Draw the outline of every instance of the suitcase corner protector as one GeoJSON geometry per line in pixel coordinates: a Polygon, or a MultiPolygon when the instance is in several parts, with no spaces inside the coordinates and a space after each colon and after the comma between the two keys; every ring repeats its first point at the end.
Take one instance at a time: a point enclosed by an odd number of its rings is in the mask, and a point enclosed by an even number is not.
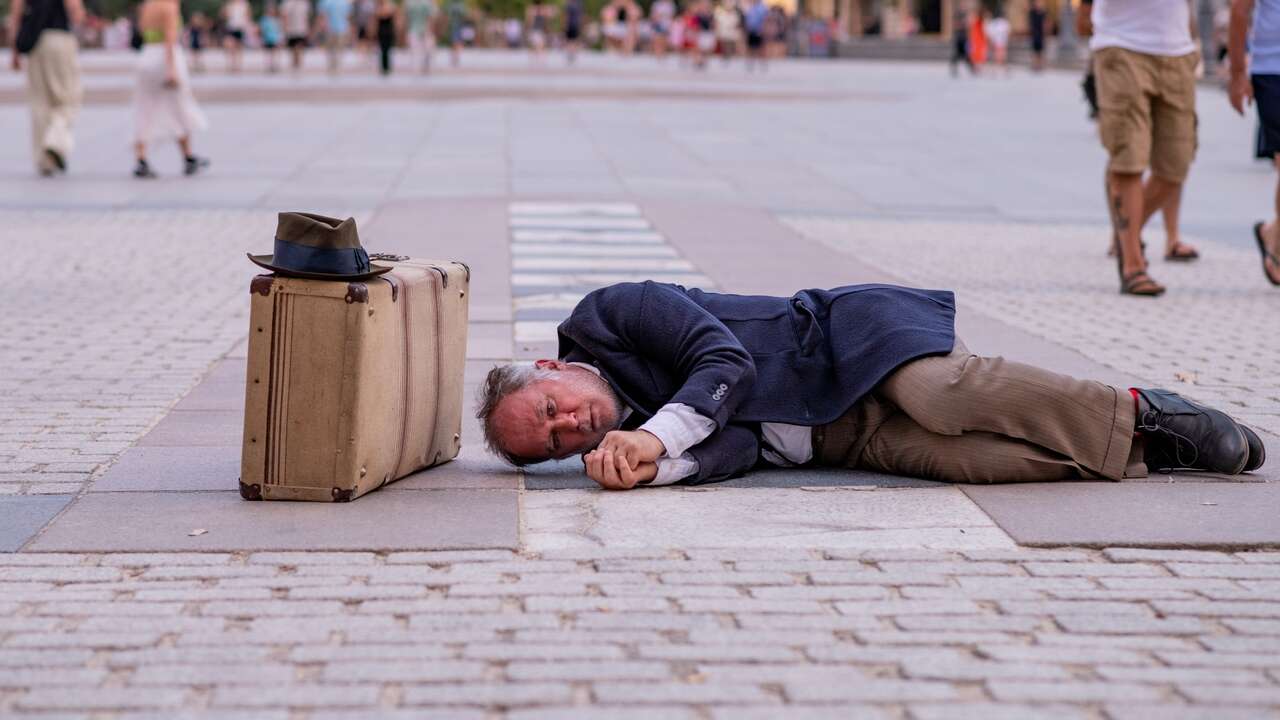
{"type": "Polygon", "coordinates": [[[349,502],[353,499],[354,489],[345,489],[334,487],[331,492],[333,501],[337,503],[344,503],[349,502]]]}
{"type": "Polygon", "coordinates": [[[250,285],[250,290],[251,294],[259,294],[265,296],[269,296],[275,276],[271,274],[262,274],[254,277],[250,285]]]}
{"type": "Polygon", "coordinates": [[[369,299],[369,290],[366,284],[358,282],[348,283],[347,289],[347,293],[344,299],[348,304],[353,303],[368,303],[369,299]]]}
{"type": "Polygon", "coordinates": [[[240,481],[239,486],[241,497],[246,500],[263,500],[261,486],[257,484],[247,484],[240,481]]]}

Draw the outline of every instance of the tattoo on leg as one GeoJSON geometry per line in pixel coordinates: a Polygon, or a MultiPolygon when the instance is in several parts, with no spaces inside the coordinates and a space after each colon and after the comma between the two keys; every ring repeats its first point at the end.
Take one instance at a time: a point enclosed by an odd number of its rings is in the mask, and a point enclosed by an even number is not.
{"type": "Polygon", "coordinates": [[[1127,231],[1129,224],[1129,219],[1124,211],[1121,195],[1117,193],[1113,198],[1112,218],[1118,233],[1123,233],[1127,231]]]}

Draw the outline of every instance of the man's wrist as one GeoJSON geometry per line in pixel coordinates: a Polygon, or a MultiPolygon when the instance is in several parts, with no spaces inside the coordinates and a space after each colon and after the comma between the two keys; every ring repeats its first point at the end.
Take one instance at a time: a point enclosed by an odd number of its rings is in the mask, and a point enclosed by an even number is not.
{"type": "Polygon", "coordinates": [[[666,444],[663,439],[653,432],[642,427],[638,431],[644,433],[654,439],[660,449],[657,457],[663,457],[667,456],[666,444]]]}

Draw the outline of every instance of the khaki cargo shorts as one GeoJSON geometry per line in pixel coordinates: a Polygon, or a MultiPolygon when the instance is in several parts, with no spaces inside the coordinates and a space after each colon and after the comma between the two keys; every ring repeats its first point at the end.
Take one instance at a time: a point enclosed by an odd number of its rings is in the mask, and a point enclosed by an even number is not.
{"type": "Polygon", "coordinates": [[[1097,50],[1093,57],[1099,105],[1098,127],[1102,143],[1110,155],[1108,170],[1119,173],[1142,173],[1149,167],[1153,174],[1170,181],[1181,182],[1185,179],[1197,148],[1197,118],[1195,110],[1195,68],[1199,58],[1195,52],[1182,56],[1158,56],[1113,47],[1097,50]]]}

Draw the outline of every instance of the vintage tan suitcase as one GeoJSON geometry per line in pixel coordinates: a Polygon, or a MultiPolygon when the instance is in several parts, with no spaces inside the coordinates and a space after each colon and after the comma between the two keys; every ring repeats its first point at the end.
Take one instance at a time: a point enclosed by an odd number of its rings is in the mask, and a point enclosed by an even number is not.
{"type": "Polygon", "coordinates": [[[322,281],[261,274],[251,282],[251,316],[240,492],[245,499],[280,499],[346,502],[422,468],[449,461],[459,453],[468,304],[469,269],[462,263],[396,258],[392,272],[362,282],[322,281]]]}

